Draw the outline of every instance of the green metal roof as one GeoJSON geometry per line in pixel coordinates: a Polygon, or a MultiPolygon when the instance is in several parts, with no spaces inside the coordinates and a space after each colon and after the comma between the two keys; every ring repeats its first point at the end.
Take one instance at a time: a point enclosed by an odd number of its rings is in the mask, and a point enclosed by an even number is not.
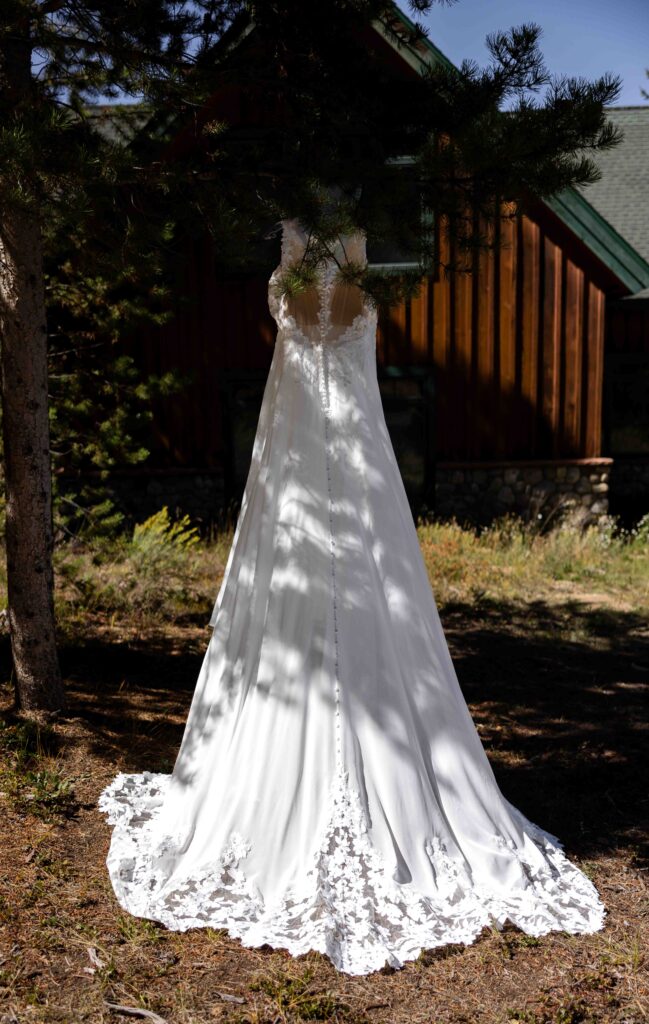
{"type": "Polygon", "coordinates": [[[394,18],[387,24],[383,21],[377,20],[374,24],[376,29],[394,46],[397,51],[416,71],[423,72],[427,66],[440,64],[450,69],[455,66],[430,39],[427,35],[423,35],[415,42],[410,41],[413,35],[417,34],[417,28],[411,19],[394,3],[394,18]],[[399,32],[399,26],[402,26],[402,32],[399,32]]]}
{"type": "Polygon", "coordinates": [[[598,211],[593,205],[586,200],[581,192],[571,188],[552,198],[546,198],[544,202],[572,231],[618,278],[633,294],[649,286],[649,264],[638,252],[598,211]]]}

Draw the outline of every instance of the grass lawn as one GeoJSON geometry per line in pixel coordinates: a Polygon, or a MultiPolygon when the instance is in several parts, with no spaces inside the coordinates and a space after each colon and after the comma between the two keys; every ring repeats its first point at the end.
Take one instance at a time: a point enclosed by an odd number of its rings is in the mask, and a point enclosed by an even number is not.
{"type": "Polygon", "coordinates": [[[11,715],[10,654],[7,633],[0,638],[4,685],[0,691],[0,1024],[144,1021],[173,1024],[262,1024],[309,1021],[391,1024],[579,1024],[645,1024],[649,1019],[649,902],[647,842],[648,794],[646,697],[649,689],[649,535],[617,535],[613,527],[584,533],[559,528],[543,537],[506,522],[479,536],[452,524],[420,526],[420,539],[460,681],[502,790],[531,819],[563,839],[567,853],[593,878],[609,911],[604,931],[586,937],[557,933],[535,940],[508,926],[502,932],[486,929],[473,945],[426,952],[399,972],[389,969],[359,979],[340,975],[320,953],[293,959],[282,950],[244,948],[220,930],[173,933],[120,911],[104,868],[111,830],[95,806],[99,792],[118,771],[171,770],[209,633],[206,626],[232,537],[207,546],[194,540],[189,529],[174,537],[161,519],[135,537],[89,547],[64,545],[56,553],[61,657],[70,709],[54,728],[29,726],[11,715]],[[124,1016],[115,1005],[140,1010],[140,1016],[124,1016]]]}

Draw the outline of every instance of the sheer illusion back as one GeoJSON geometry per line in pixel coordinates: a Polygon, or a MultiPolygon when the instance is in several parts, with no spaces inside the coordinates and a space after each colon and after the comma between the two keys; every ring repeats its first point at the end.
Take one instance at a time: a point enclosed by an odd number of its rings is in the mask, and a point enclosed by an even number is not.
{"type": "Polygon", "coordinates": [[[269,305],[281,331],[296,329],[312,341],[333,344],[343,339],[349,327],[371,320],[374,314],[362,291],[357,285],[345,283],[339,279],[339,268],[346,263],[366,265],[366,248],[364,235],[359,234],[341,237],[332,247],[332,259],[317,269],[317,281],[294,296],[282,294],[280,288],[282,272],[302,260],[308,241],[308,235],[297,221],[285,221],[283,230],[281,263],[271,276],[269,284],[269,305]]]}
{"type": "MultiPolygon", "coordinates": [[[[333,288],[330,297],[330,305],[327,317],[330,333],[334,335],[338,332],[352,325],[356,318],[364,313],[364,296],[359,286],[340,283],[333,288]]],[[[319,329],[323,312],[321,301],[323,296],[316,285],[307,288],[296,296],[286,298],[286,313],[303,333],[308,333],[313,328],[319,329]]]]}
{"type": "Polygon", "coordinates": [[[534,936],[554,930],[589,932],[602,927],[605,912],[593,884],[563,853],[557,838],[535,825],[501,794],[455,675],[382,409],[376,366],[376,312],[359,291],[340,282],[336,260],[365,261],[365,241],[361,234],[339,241],[340,250],[318,270],[313,286],[291,298],[281,292],[281,274],[302,257],[307,237],[295,220],[284,222],[282,261],[269,282],[269,301],[278,329],[235,536],[210,621],[212,629],[172,773],[119,773],[99,797],[113,830],[107,864],[118,901],[127,911],[177,929],[224,926],[247,946],[270,944],[297,953],[320,949],[341,970],[358,975],[415,958],[423,948],[474,941],[484,927],[510,921],[534,936]]]}

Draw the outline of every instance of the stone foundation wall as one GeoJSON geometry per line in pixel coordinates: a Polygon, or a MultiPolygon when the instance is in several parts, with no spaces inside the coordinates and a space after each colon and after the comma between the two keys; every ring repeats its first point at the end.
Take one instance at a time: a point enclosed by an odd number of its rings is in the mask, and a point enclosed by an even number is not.
{"type": "Polygon", "coordinates": [[[508,513],[517,514],[526,519],[555,519],[569,514],[576,515],[585,523],[595,522],[608,513],[609,481],[612,459],[599,458],[587,460],[542,461],[495,463],[442,463],[437,465],[435,476],[435,513],[443,517],[452,515],[461,520],[483,523],[508,513]]]}
{"type": "MultiPolygon", "coordinates": [[[[539,518],[556,520],[569,513],[586,523],[595,522],[608,513],[612,460],[602,458],[586,460],[474,463],[440,463],[435,468],[435,493],[434,514],[469,522],[486,523],[507,513],[517,514],[527,520],[539,518]]],[[[118,507],[134,522],[141,521],[167,504],[172,516],[187,513],[204,531],[232,520],[235,509],[225,509],[223,477],[221,471],[169,471],[116,473],[106,484],[118,507]]],[[[646,466],[648,495],[649,491],[649,459],[646,466]]]]}

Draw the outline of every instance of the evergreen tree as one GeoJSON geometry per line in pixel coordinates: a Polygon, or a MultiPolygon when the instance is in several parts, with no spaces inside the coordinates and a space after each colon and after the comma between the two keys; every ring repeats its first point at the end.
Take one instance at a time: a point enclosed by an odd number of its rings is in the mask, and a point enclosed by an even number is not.
{"type": "Polygon", "coordinates": [[[103,130],[87,106],[99,97],[148,97],[166,111],[199,106],[207,97],[202,71],[206,51],[221,37],[238,5],[220,0],[179,5],[171,0],[143,0],[134,6],[69,0],[7,0],[0,15],[0,306],[2,414],[6,503],[6,544],[10,627],[18,706],[27,712],[56,711],[65,705],[56,649],[53,606],[51,470],[47,367],[47,331],[44,256],[60,253],[65,239],[72,259],[62,261],[56,281],[49,280],[57,304],[76,317],[75,296],[83,294],[96,326],[110,316],[126,295],[137,295],[136,304],[155,287],[170,241],[174,214],[200,213],[191,199],[191,185],[145,160],[146,139],[138,150],[103,130]]]}
{"type": "MultiPolygon", "coordinates": [[[[602,107],[616,96],[617,81],[607,76],[595,82],[550,78],[541,59],[535,25],[497,34],[490,39],[491,64],[484,70],[469,62],[456,69],[440,63],[418,76],[395,79],[386,67],[372,26],[378,23],[402,46],[420,46],[423,30],[400,17],[389,0],[289,0],[258,3],[232,0],[142,0],[130,5],[105,0],[4,0],[0,23],[0,321],[9,613],[18,705],[26,711],[59,710],[65,702],[56,653],[53,606],[51,483],[44,258],[49,259],[50,324],[55,306],[92,334],[130,303],[133,315],[157,315],[174,262],[181,258],[186,237],[209,229],[223,264],[244,263],[263,227],[285,216],[298,216],[313,234],[307,257],[288,277],[286,288],[301,288],[338,234],[356,228],[415,253],[421,268],[409,278],[380,278],[357,266],[341,270],[378,300],[403,295],[441,256],[421,214],[421,203],[454,238],[456,254],[485,243],[484,223],[504,201],[514,211],[530,196],[548,195],[598,175],[587,151],[615,143],[615,131],[605,120],[602,107]],[[257,132],[227,121],[209,99],[235,82],[243,85],[260,116],[257,132]],[[126,136],[92,104],[105,98],[137,99],[140,105],[124,121],[126,136]],[[408,174],[398,161],[410,157],[408,174]]],[[[433,0],[410,0],[413,12],[426,13],[433,0]]]]}

